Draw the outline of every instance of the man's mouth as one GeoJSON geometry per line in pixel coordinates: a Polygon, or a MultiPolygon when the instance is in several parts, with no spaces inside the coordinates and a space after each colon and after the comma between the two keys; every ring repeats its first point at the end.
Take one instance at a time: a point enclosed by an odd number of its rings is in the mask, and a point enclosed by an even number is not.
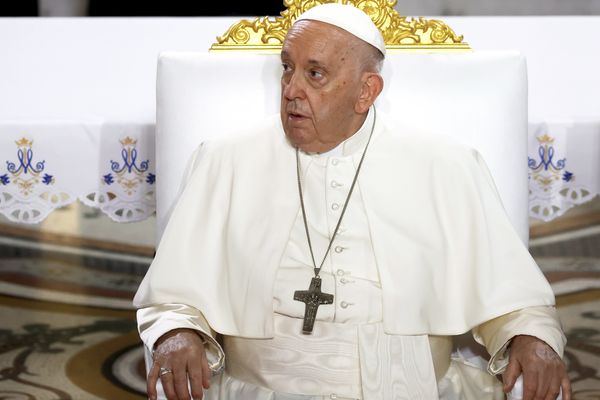
{"type": "Polygon", "coordinates": [[[307,118],[307,116],[303,114],[295,112],[288,112],[288,115],[290,119],[295,120],[299,120],[307,118]]]}

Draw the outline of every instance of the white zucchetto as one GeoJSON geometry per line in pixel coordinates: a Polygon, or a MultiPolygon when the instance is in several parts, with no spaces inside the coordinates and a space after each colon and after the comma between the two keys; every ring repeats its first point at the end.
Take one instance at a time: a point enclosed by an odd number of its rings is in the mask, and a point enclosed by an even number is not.
{"type": "Polygon", "coordinates": [[[316,6],[306,11],[298,17],[294,23],[301,20],[313,20],[328,23],[343,29],[375,47],[385,56],[386,53],[384,40],[380,31],[367,14],[353,5],[336,3],[329,3],[316,6]]]}

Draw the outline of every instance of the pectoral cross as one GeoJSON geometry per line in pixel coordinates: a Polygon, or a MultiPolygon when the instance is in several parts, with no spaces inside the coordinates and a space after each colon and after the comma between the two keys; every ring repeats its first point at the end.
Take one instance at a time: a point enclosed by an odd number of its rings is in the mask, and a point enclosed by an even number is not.
{"type": "Polygon", "coordinates": [[[300,301],[305,303],[305,313],[303,323],[303,333],[308,334],[312,332],[317,311],[319,306],[323,304],[332,304],[334,295],[321,292],[321,281],[320,277],[313,277],[308,290],[299,290],[294,292],[294,300],[300,301]]]}

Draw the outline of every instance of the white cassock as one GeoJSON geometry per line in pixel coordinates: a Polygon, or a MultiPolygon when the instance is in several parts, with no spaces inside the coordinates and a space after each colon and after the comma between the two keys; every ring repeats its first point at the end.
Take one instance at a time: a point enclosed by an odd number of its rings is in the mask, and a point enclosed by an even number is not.
{"type": "MultiPolygon", "coordinates": [[[[293,300],[295,290],[306,290],[314,274],[300,209],[295,174],[295,156],[276,118],[253,135],[223,140],[212,152],[201,153],[206,144],[198,148],[186,174],[187,183],[159,245],[155,259],[134,300],[141,338],[149,349],[163,333],[182,326],[204,332],[210,339],[207,349],[213,360],[227,365],[225,371],[212,379],[207,399],[449,399],[502,398],[501,386],[493,375],[503,370],[507,362],[506,344],[517,334],[535,335],[545,341],[562,357],[565,341],[553,306],[554,298],[548,284],[508,221],[486,166],[476,151],[439,136],[417,136],[403,131],[392,133],[379,114],[373,137],[338,234],[321,272],[323,292],[334,294],[334,304],[320,306],[312,335],[302,334],[303,303],[293,300]],[[453,335],[470,330],[492,355],[486,371],[450,357],[453,335]],[[223,334],[222,346],[215,340],[216,332],[223,334]]],[[[317,265],[322,259],[341,212],[375,116],[372,108],[360,130],[333,150],[322,155],[299,152],[307,217],[317,265]]]]}

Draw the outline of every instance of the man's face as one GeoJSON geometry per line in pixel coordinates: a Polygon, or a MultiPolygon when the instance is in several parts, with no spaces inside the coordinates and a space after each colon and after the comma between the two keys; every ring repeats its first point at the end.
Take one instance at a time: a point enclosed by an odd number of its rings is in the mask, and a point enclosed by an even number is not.
{"type": "Polygon", "coordinates": [[[308,152],[329,150],[360,128],[361,116],[355,112],[355,106],[361,91],[361,82],[362,68],[357,53],[360,49],[356,38],[347,32],[330,24],[314,21],[303,20],[295,24],[290,30],[283,45],[281,56],[283,69],[281,81],[281,118],[285,133],[293,144],[308,152]]]}

